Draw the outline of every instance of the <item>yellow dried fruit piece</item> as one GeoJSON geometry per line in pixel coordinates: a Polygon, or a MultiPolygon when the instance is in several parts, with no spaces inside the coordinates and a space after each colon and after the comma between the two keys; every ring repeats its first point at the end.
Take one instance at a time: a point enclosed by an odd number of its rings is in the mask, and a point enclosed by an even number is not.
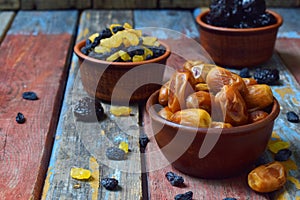
{"type": "Polygon", "coordinates": [[[95,33],[91,35],[91,37],[90,35],[88,39],[93,43],[95,39],[95,38],[99,36],[99,33],[95,33]]]}
{"type": "Polygon", "coordinates": [[[171,120],[172,122],[188,126],[199,127],[207,128],[210,127],[212,121],[209,113],[203,109],[193,108],[189,109],[185,109],[178,111],[172,115],[171,120]]]}
{"type": "Polygon", "coordinates": [[[145,36],[147,37],[142,37],[143,43],[143,45],[149,46],[153,46],[154,44],[157,40],[157,38],[155,37],[145,36]]]}
{"type": "Polygon", "coordinates": [[[280,162],[276,161],[273,162],[259,166],[251,171],[248,175],[248,184],[252,190],[259,192],[271,192],[277,190],[283,186],[286,182],[287,177],[286,172],[284,167],[280,162]]]}
{"type": "Polygon", "coordinates": [[[70,174],[72,178],[79,180],[86,180],[90,178],[91,176],[91,171],[83,168],[79,168],[74,167],[70,169],[72,170],[71,171],[70,174]]]}
{"type": "Polygon", "coordinates": [[[126,29],[132,29],[132,27],[129,23],[125,22],[127,23],[124,23],[123,27],[126,29]]]}
{"type": "Polygon", "coordinates": [[[129,149],[129,146],[127,142],[122,141],[121,143],[120,141],[119,148],[120,149],[121,149],[126,153],[128,153],[129,149]]]}
{"type": "Polygon", "coordinates": [[[95,52],[101,54],[105,53],[110,52],[111,49],[107,47],[101,46],[96,46],[94,50],[95,52]]]}
{"type": "Polygon", "coordinates": [[[153,56],[153,51],[148,48],[144,47],[143,46],[144,50],[144,59],[148,58],[146,57],[149,56],[153,56]]]}
{"type": "Polygon", "coordinates": [[[111,38],[106,38],[101,40],[100,43],[100,45],[106,47],[111,48],[115,48],[119,47],[122,43],[123,42],[122,35],[121,33],[124,31],[120,31],[118,32],[110,37],[111,38]]]}
{"type": "Polygon", "coordinates": [[[123,38],[125,38],[129,41],[132,46],[135,46],[139,44],[139,39],[138,35],[137,35],[134,33],[132,33],[128,31],[123,31],[123,38]]]}
{"type": "Polygon", "coordinates": [[[116,27],[123,26],[120,24],[111,24],[109,28],[112,34],[116,34],[113,32],[113,28],[116,27]]]}
{"type": "Polygon", "coordinates": [[[288,142],[283,141],[279,140],[274,141],[270,140],[268,143],[268,149],[272,152],[276,154],[279,150],[286,149],[290,147],[290,143],[288,142]]]}
{"type": "Polygon", "coordinates": [[[122,106],[112,106],[110,109],[111,114],[115,115],[116,116],[126,116],[130,115],[130,114],[132,110],[130,107],[122,106]]]}
{"type": "MultiPolygon", "coordinates": [[[[132,33],[136,35],[137,37],[141,37],[142,35],[142,31],[141,30],[131,29],[126,29],[126,32],[132,33]]],[[[124,32],[124,31],[123,30],[123,32],[124,32]]]]}
{"type": "Polygon", "coordinates": [[[119,55],[123,61],[127,61],[132,59],[131,58],[128,53],[122,50],[121,50],[117,52],[119,53],[119,55]]]}
{"type": "Polygon", "coordinates": [[[119,54],[119,52],[115,52],[115,53],[106,58],[106,61],[112,62],[116,60],[120,57],[119,54]]]}
{"type": "Polygon", "coordinates": [[[135,55],[132,57],[132,61],[135,62],[139,62],[144,60],[144,59],[143,55],[135,55]]]}

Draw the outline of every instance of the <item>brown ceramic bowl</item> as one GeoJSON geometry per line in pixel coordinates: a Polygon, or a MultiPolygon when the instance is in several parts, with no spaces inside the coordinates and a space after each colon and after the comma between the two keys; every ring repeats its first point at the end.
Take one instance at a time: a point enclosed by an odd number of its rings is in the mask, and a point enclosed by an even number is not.
{"type": "Polygon", "coordinates": [[[158,96],[159,90],[149,97],[146,105],[146,109],[150,117],[151,127],[157,143],[164,156],[178,170],[189,175],[204,178],[224,178],[238,175],[249,170],[266,149],[267,145],[272,133],[274,122],[280,111],[280,107],[276,99],[275,99],[269,115],[261,121],[250,124],[237,127],[227,128],[198,128],[180,125],[166,120],[158,115],[158,96]],[[199,157],[200,148],[204,148],[201,151],[201,156],[199,157]],[[213,142],[217,139],[216,143],[213,142]],[[209,135],[211,137],[205,137],[209,135]]]}
{"type": "Polygon", "coordinates": [[[152,59],[139,62],[110,62],[94,58],[83,54],[80,50],[85,44],[85,40],[84,40],[77,43],[74,48],[75,53],[79,59],[81,78],[83,86],[89,95],[105,101],[121,103],[144,101],[155,91],[160,88],[163,77],[165,63],[170,54],[170,48],[165,43],[161,42],[159,43],[166,48],[166,52],[162,56],[152,59]]]}
{"type": "Polygon", "coordinates": [[[200,28],[200,43],[208,53],[216,64],[223,66],[238,68],[248,67],[252,67],[264,63],[270,59],[273,53],[278,30],[281,25],[282,25],[283,21],[281,16],[273,11],[267,10],[267,12],[273,15],[276,19],[277,23],[272,25],[256,28],[226,28],[214,26],[208,24],[203,21],[209,10],[207,10],[196,17],[196,21],[200,28]]]}

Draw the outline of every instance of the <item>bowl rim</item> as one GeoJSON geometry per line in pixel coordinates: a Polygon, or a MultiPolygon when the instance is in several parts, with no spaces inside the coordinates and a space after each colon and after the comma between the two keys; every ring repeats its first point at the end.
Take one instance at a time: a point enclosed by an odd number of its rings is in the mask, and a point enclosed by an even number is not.
{"type": "Polygon", "coordinates": [[[199,25],[201,28],[205,28],[211,30],[222,32],[230,32],[243,33],[256,32],[263,31],[271,29],[278,28],[282,25],[283,21],[283,20],[282,16],[274,11],[267,9],[266,12],[267,12],[274,16],[276,20],[276,22],[277,23],[266,26],[253,28],[232,28],[220,27],[211,25],[204,22],[203,19],[208,13],[211,10],[207,10],[202,12],[196,17],[196,21],[199,25]]]}
{"type": "Polygon", "coordinates": [[[166,52],[162,55],[156,58],[153,58],[153,59],[136,62],[114,62],[106,61],[91,57],[82,53],[80,50],[85,44],[86,42],[86,40],[84,39],[75,44],[74,49],[75,54],[81,59],[96,63],[101,64],[112,65],[126,67],[138,66],[139,65],[151,63],[155,63],[161,61],[161,60],[166,59],[170,56],[171,52],[170,48],[166,43],[159,40],[159,43],[165,47],[166,48],[166,52]]]}
{"type": "MultiPolygon", "coordinates": [[[[249,130],[253,130],[258,129],[265,126],[265,125],[270,123],[271,121],[275,121],[275,120],[278,116],[280,112],[280,106],[277,99],[273,96],[274,98],[272,109],[268,116],[263,120],[252,123],[234,127],[228,128],[200,128],[189,126],[179,124],[169,121],[158,115],[158,113],[150,106],[152,105],[150,101],[156,98],[156,103],[158,103],[158,98],[159,90],[158,90],[152,94],[148,99],[146,103],[146,110],[149,115],[149,117],[158,122],[166,126],[166,125],[170,127],[180,129],[184,129],[190,132],[197,132],[197,134],[202,133],[200,134],[205,134],[210,130],[215,130],[219,133],[220,131],[218,130],[222,129],[222,134],[232,135],[235,134],[240,134],[249,132],[249,130]]],[[[211,131],[208,133],[213,134],[214,132],[215,131],[211,131]]]]}

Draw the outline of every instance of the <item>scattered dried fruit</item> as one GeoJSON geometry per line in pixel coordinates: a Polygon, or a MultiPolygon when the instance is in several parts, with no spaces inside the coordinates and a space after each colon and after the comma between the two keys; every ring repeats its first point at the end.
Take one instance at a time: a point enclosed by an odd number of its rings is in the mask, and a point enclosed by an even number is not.
{"type": "Polygon", "coordinates": [[[117,188],[118,184],[118,180],[114,178],[104,178],[102,179],[101,180],[101,185],[108,190],[115,190],[117,188]]]}
{"type": "Polygon", "coordinates": [[[130,107],[124,106],[111,106],[110,110],[111,114],[112,114],[116,116],[129,116],[132,110],[130,107]]]}
{"type": "Polygon", "coordinates": [[[192,200],[193,196],[193,192],[192,191],[188,191],[188,192],[181,194],[177,194],[174,198],[174,200],[192,200]]]}
{"type": "Polygon", "coordinates": [[[150,140],[149,139],[145,134],[143,137],[142,135],[139,139],[139,143],[142,148],[146,148],[147,145],[150,140]]]}
{"type": "Polygon", "coordinates": [[[290,147],[290,143],[288,142],[278,140],[280,141],[271,141],[273,140],[269,141],[268,145],[268,149],[272,152],[276,154],[279,151],[283,149],[286,149],[290,147]]]}
{"type": "Polygon", "coordinates": [[[286,113],[287,119],[289,121],[293,123],[298,123],[300,120],[299,121],[299,117],[294,111],[290,111],[286,113]]]}
{"type": "Polygon", "coordinates": [[[18,112],[16,118],[16,122],[20,124],[26,123],[25,122],[26,120],[24,115],[22,113],[18,112]]]}
{"type": "Polygon", "coordinates": [[[83,168],[72,167],[74,168],[71,168],[71,170],[70,174],[72,178],[79,180],[88,180],[91,176],[91,171],[83,168]]]}
{"type": "Polygon", "coordinates": [[[238,200],[236,198],[230,197],[226,197],[226,198],[221,199],[223,200],[238,200]]]}
{"type": "Polygon", "coordinates": [[[287,161],[290,157],[292,155],[292,151],[288,149],[283,149],[279,150],[276,154],[275,153],[274,160],[279,161],[287,161]]]}
{"type": "Polygon", "coordinates": [[[279,75],[279,70],[277,69],[261,68],[257,68],[259,69],[256,69],[253,76],[256,80],[258,84],[261,84],[276,85],[280,78],[279,75]]]}
{"type": "Polygon", "coordinates": [[[248,175],[248,184],[254,191],[261,192],[271,192],[277,190],[283,186],[286,182],[286,172],[284,167],[280,162],[274,161],[274,162],[263,165],[260,166],[252,170],[248,175]]]}
{"type": "Polygon", "coordinates": [[[28,92],[24,92],[22,95],[23,99],[30,100],[38,100],[37,94],[35,92],[29,91],[28,92]]]}
{"type": "Polygon", "coordinates": [[[108,149],[107,147],[106,154],[107,158],[113,160],[124,160],[126,155],[125,151],[119,148],[115,147],[109,147],[108,149]]]}
{"type": "Polygon", "coordinates": [[[127,142],[121,141],[119,145],[119,149],[123,150],[125,153],[128,153],[129,149],[129,146],[127,142]]]}
{"type": "Polygon", "coordinates": [[[245,78],[250,78],[251,77],[249,68],[242,68],[239,73],[240,77],[245,78]]]}
{"type": "Polygon", "coordinates": [[[74,114],[77,119],[77,120],[86,122],[99,121],[103,119],[105,115],[104,114],[104,109],[100,101],[98,100],[94,100],[89,97],[84,97],[81,99],[75,104],[74,109],[74,114]]]}
{"type": "Polygon", "coordinates": [[[183,177],[176,174],[172,172],[167,172],[165,175],[165,176],[169,182],[170,182],[172,186],[182,186],[184,182],[184,181],[183,177]]]}

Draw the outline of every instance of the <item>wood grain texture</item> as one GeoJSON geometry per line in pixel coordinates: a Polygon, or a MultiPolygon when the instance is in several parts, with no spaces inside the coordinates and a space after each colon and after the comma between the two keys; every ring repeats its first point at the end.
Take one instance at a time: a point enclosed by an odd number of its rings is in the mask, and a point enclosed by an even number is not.
{"type": "Polygon", "coordinates": [[[0,18],[2,22],[1,21],[0,28],[0,43],[1,43],[6,34],[6,33],[10,26],[15,15],[15,12],[13,11],[0,11],[0,18]]]}
{"type": "Polygon", "coordinates": [[[139,9],[141,8],[146,9],[153,8],[157,8],[157,1],[153,0],[141,1],[143,0],[125,0],[121,1],[117,0],[92,0],[93,2],[93,8],[96,9],[139,9]]]}
{"type": "Polygon", "coordinates": [[[0,10],[18,10],[20,7],[20,0],[0,0],[0,10]]]}
{"type": "Polygon", "coordinates": [[[57,9],[86,9],[91,8],[92,4],[92,1],[90,0],[66,0],[62,1],[56,0],[58,1],[48,0],[20,0],[21,4],[21,9],[24,10],[44,10],[48,9],[52,10],[57,9]]]}
{"type": "MultiPolygon", "coordinates": [[[[59,27],[54,27],[55,21],[68,21],[70,32],[74,31],[77,15],[77,11],[67,12],[53,13],[57,18],[47,22],[47,31],[45,32],[39,29],[39,23],[32,30],[38,34],[34,35],[26,32],[26,25],[19,27],[19,22],[30,25],[30,21],[22,20],[25,14],[24,12],[19,12],[16,17],[10,30],[15,30],[12,32],[9,31],[2,43],[0,54],[1,58],[0,63],[1,96],[0,99],[1,105],[0,116],[1,120],[0,135],[0,159],[1,187],[0,194],[1,198],[8,199],[39,199],[41,193],[51,151],[54,131],[57,123],[66,77],[68,54],[69,47],[72,42],[72,35],[63,31],[59,33],[59,27]],[[36,101],[27,101],[22,99],[22,93],[26,91],[35,91],[40,99],[36,101]],[[25,124],[17,124],[15,120],[17,112],[22,112],[26,118],[25,124]]],[[[31,21],[43,21],[43,12],[30,12],[25,15],[31,15],[31,21]]]]}
{"type": "MultiPolygon", "coordinates": [[[[72,63],[70,71],[61,114],[56,134],[52,157],[51,158],[43,193],[42,199],[93,199],[142,199],[141,168],[140,154],[138,142],[139,135],[138,116],[137,106],[131,106],[132,110],[132,115],[124,117],[116,117],[110,114],[110,105],[106,103],[103,104],[107,117],[102,122],[89,123],[79,122],[74,118],[72,109],[79,99],[88,95],[84,90],[81,81],[77,56],[73,55],[72,63]],[[128,142],[131,151],[128,155],[126,160],[120,161],[111,161],[106,158],[105,152],[108,147],[117,145],[120,140],[128,142]],[[81,167],[91,170],[93,179],[90,181],[78,181],[70,177],[70,169],[74,166],[81,167]],[[114,177],[119,180],[120,189],[116,191],[108,191],[100,185],[100,180],[106,177],[114,177]],[[80,184],[80,188],[76,189],[72,186],[80,184]]],[[[76,40],[80,41],[95,32],[99,32],[113,23],[123,23],[127,22],[132,24],[132,11],[97,11],[87,10],[82,13],[78,30],[78,36],[76,40]]]]}

